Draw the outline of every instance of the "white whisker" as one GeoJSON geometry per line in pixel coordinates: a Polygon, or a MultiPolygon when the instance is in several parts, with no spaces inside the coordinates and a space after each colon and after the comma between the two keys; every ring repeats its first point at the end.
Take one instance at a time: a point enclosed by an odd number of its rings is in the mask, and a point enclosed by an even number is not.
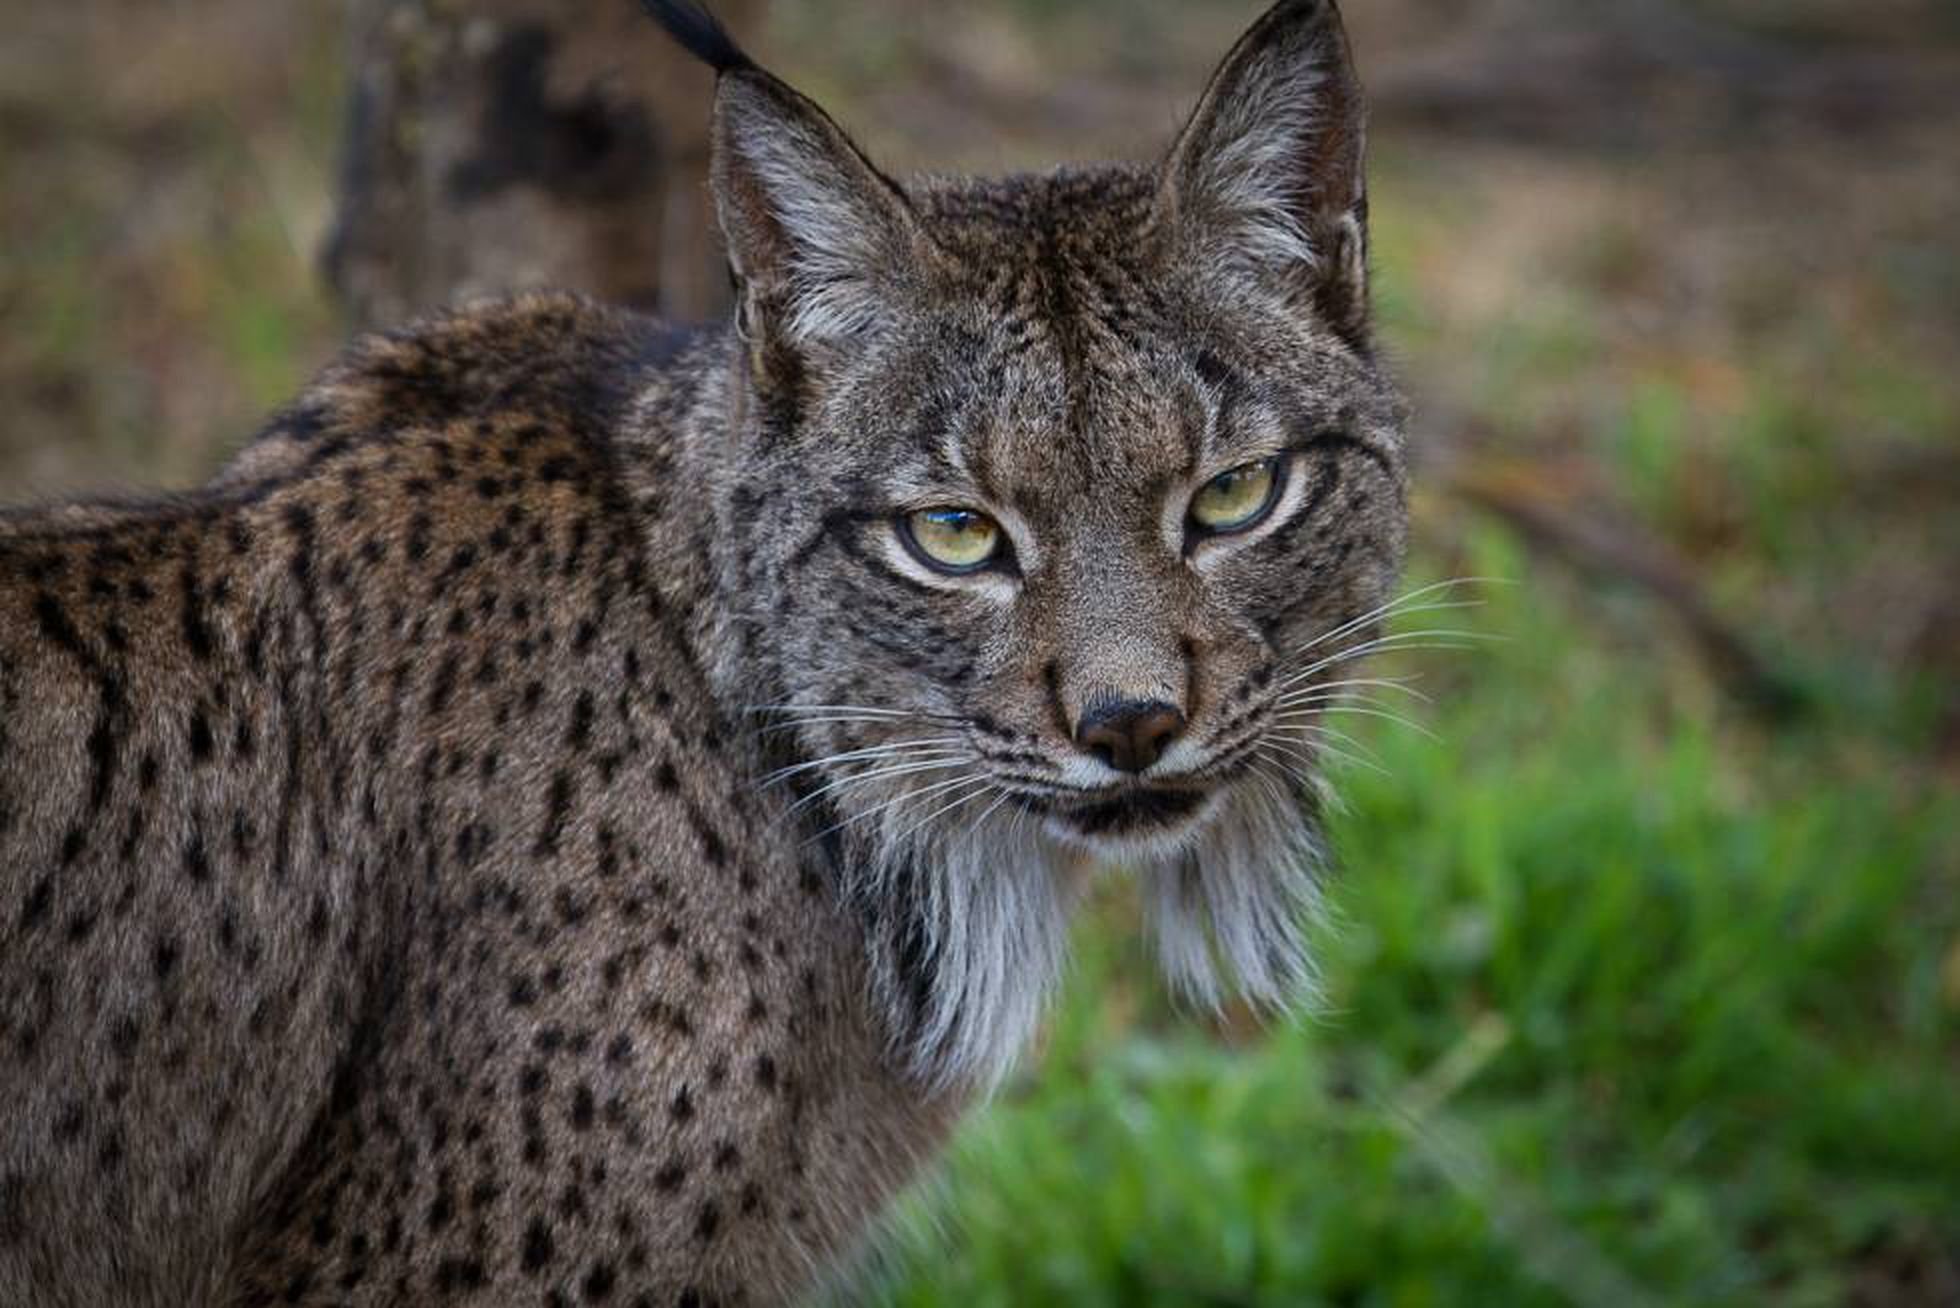
{"type": "Polygon", "coordinates": [[[987,819],[1013,796],[1013,792],[1001,787],[1000,793],[993,803],[976,818],[968,824],[967,833],[971,834],[987,821],[987,819]]]}
{"type": "Polygon", "coordinates": [[[1284,775],[1300,786],[1310,785],[1315,775],[1314,766],[1299,763],[1272,749],[1272,742],[1266,741],[1255,747],[1255,752],[1284,775]]]}
{"type": "Polygon", "coordinates": [[[878,816],[893,808],[918,800],[975,778],[969,775],[963,775],[915,790],[908,790],[898,796],[884,801],[861,813],[850,815],[817,833],[811,840],[815,841],[838,831],[878,816]]]}
{"type": "Polygon", "coordinates": [[[913,720],[879,717],[835,715],[822,715],[774,722],[753,728],[756,735],[779,734],[798,731],[806,727],[827,725],[848,726],[852,725],[887,729],[910,724],[913,720]]]}
{"type": "Polygon", "coordinates": [[[1390,644],[1419,639],[1443,639],[1473,641],[1494,640],[1498,638],[1488,633],[1458,628],[1418,628],[1411,630],[1384,633],[1352,645],[1344,646],[1324,656],[1324,660],[1331,660],[1361,649],[1371,649],[1384,644],[1390,644]]]}
{"type": "Polygon", "coordinates": [[[1399,652],[1422,649],[1437,650],[1468,650],[1476,648],[1476,642],[1498,641],[1503,638],[1485,633],[1444,629],[1427,629],[1383,636],[1326,655],[1303,669],[1289,675],[1281,684],[1282,689],[1297,684],[1321,670],[1379,652],[1399,652]]]}
{"type": "Polygon", "coordinates": [[[744,712],[760,713],[798,714],[832,712],[861,714],[869,716],[896,717],[900,718],[918,716],[913,711],[879,706],[833,704],[808,704],[783,703],[766,705],[743,705],[744,712]]]}
{"type": "Polygon", "coordinates": [[[1380,766],[1379,758],[1372,749],[1349,733],[1323,723],[1309,723],[1296,724],[1283,730],[1298,733],[1310,733],[1315,736],[1337,741],[1354,750],[1380,766]]]}
{"type": "Polygon", "coordinates": [[[1266,769],[1270,766],[1263,757],[1255,757],[1251,762],[1251,775],[1259,782],[1264,793],[1276,806],[1283,807],[1287,801],[1286,795],[1292,788],[1291,778],[1275,781],[1272,774],[1266,769]]]}
{"type": "MultiPolygon", "coordinates": [[[[1310,745],[1313,756],[1323,755],[1388,776],[1392,775],[1379,762],[1320,739],[1310,745]]],[[[1328,735],[1338,734],[1327,729],[1310,727],[1295,727],[1295,731],[1305,730],[1328,735]]],[[[1270,744],[1284,744],[1280,741],[1269,740],[1270,744]]],[[[1318,762],[1317,756],[1313,761],[1318,762]]]]}
{"type": "Polygon", "coordinates": [[[1317,763],[1317,759],[1305,743],[1298,743],[1287,740],[1283,735],[1275,733],[1262,738],[1261,745],[1270,749],[1277,749],[1293,757],[1310,771],[1317,763]]]}
{"type": "Polygon", "coordinates": [[[1332,694],[1320,695],[1307,693],[1286,697],[1274,704],[1274,712],[1279,715],[1294,714],[1304,711],[1317,711],[1334,706],[1356,703],[1371,707],[1386,708],[1387,703],[1372,696],[1351,692],[1337,692],[1332,694]]]}
{"type": "Polygon", "coordinates": [[[963,795],[936,809],[914,822],[894,838],[895,843],[902,843],[913,834],[938,818],[978,798],[983,798],[995,788],[995,784],[989,776],[972,777],[970,781],[982,788],[963,795]]]}
{"type": "Polygon", "coordinates": [[[1284,723],[1306,719],[1321,718],[1331,714],[1345,714],[1365,716],[1386,720],[1414,731],[1434,742],[1441,743],[1441,738],[1433,730],[1408,717],[1383,708],[1337,700],[1323,706],[1284,712],[1275,715],[1275,721],[1284,723]]]}
{"type": "Polygon", "coordinates": [[[1435,601],[1429,604],[1416,604],[1427,596],[1465,585],[1490,583],[1490,578],[1456,578],[1427,585],[1406,593],[1353,618],[1297,647],[1294,652],[1299,653],[1373,622],[1411,613],[1450,608],[1479,606],[1483,601],[1435,601]]]}
{"type": "Polygon", "coordinates": [[[1376,688],[1399,691],[1425,703],[1434,702],[1430,697],[1410,684],[1413,678],[1350,678],[1317,683],[1298,692],[1280,696],[1277,702],[1284,703],[1296,695],[1351,688],[1376,688]]]}
{"type": "Polygon", "coordinates": [[[963,752],[963,743],[956,737],[939,737],[894,742],[841,753],[784,767],[764,776],[759,784],[765,786],[808,771],[836,764],[910,753],[925,756],[936,754],[963,752]]]}
{"type": "Polygon", "coordinates": [[[829,782],[812,792],[801,797],[786,810],[783,816],[788,816],[836,791],[878,780],[965,765],[971,762],[971,756],[963,752],[954,757],[930,761],[915,761],[848,775],[829,782]]]}

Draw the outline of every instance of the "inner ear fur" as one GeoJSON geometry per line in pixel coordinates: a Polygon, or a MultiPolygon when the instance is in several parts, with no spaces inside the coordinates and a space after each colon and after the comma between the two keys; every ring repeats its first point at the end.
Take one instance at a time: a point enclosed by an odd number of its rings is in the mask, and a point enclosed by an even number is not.
{"type": "Polygon", "coordinates": [[[1365,348],[1369,331],[1364,101],[1337,6],[1332,0],[1281,0],[1240,39],[1218,69],[1161,168],[1159,205],[1185,256],[1219,264],[1315,314],[1341,336],[1365,348]]]}
{"type": "Polygon", "coordinates": [[[712,185],[732,267],[741,289],[746,327],[792,346],[840,343],[872,331],[900,310],[921,269],[927,243],[914,210],[899,185],[877,169],[820,107],[772,75],[752,67],[729,72],[719,80],[713,121],[712,185]]]}

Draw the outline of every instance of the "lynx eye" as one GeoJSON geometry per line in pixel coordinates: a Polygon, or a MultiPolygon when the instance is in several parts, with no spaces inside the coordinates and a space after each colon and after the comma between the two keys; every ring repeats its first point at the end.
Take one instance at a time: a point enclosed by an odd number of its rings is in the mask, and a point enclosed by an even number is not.
{"type": "Polygon", "coordinates": [[[901,534],[917,556],[935,570],[952,574],[962,574],[978,571],[996,558],[1002,546],[1002,533],[997,523],[986,515],[967,509],[944,507],[913,512],[902,519],[901,534]]]}
{"type": "Polygon", "coordinates": [[[1274,457],[1230,469],[1207,482],[1194,495],[1190,508],[1191,519],[1207,533],[1221,534],[1245,531],[1262,519],[1277,499],[1280,486],[1280,458],[1274,457]]]}

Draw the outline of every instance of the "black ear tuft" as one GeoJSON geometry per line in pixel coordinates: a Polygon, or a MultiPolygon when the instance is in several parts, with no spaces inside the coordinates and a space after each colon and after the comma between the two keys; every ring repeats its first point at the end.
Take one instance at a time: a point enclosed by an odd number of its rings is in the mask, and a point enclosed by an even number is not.
{"type": "Polygon", "coordinates": [[[757,66],[740,48],[715,16],[696,0],[640,0],[644,9],[678,44],[709,65],[719,74],[753,69],[757,66]]]}

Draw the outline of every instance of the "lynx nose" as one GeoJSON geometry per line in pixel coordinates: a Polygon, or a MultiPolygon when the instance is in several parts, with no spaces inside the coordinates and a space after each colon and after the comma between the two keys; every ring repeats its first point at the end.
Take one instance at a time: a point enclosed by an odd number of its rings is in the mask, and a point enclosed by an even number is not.
{"type": "Polygon", "coordinates": [[[1129,773],[1139,773],[1154,764],[1186,725],[1183,713],[1174,706],[1161,701],[1115,700],[1093,706],[1076,725],[1076,743],[1112,768],[1129,773]]]}

